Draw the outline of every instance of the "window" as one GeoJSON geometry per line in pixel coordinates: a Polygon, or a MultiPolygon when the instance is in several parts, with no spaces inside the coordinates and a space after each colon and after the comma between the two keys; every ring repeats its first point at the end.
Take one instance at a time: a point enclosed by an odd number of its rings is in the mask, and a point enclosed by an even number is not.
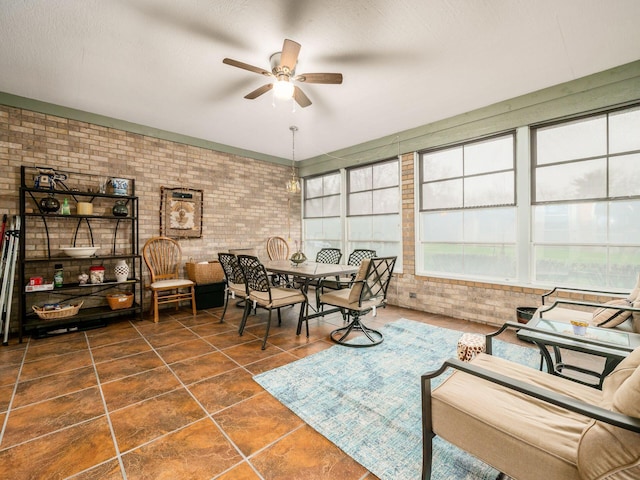
{"type": "Polygon", "coordinates": [[[352,168],[347,171],[348,184],[347,203],[347,255],[356,248],[376,250],[378,256],[398,256],[395,271],[402,271],[401,218],[400,163],[398,159],[394,159],[361,167],[352,168]]]}
{"type": "Polygon", "coordinates": [[[490,279],[503,281],[517,279],[517,252],[516,247],[517,229],[515,179],[515,135],[511,133],[436,150],[423,152],[419,155],[420,189],[419,239],[420,247],[417,252],[416,273],[490,279]]]}
{"type": "Polygon", "coordinates": [[[640,181],[640,106],[624,109],[532,129],[532,144],[534,148],[533,250],[534,282],[593,287],[627,288],[635,283],[640,261],[640,181]]]}
{"type": "Polygon", "coordinates": [[[317,252],[324,247],[342,248],[342,230],[340,201],[341,187],[341,176],[338,171],[320,176],[304,179],[304,217],[303,221],[304,229],[304,243],[303,250],[309,259],[315,259],[317,252]]]}

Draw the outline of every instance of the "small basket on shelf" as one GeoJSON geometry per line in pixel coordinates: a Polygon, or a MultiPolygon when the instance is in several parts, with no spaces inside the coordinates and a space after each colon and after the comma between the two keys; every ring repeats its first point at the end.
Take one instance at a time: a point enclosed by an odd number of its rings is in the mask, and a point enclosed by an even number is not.
{"type": "Polygon", "coordinates": [[[65,318],[70,317],[77,315],[79,311],[82,306],[83,302],[79,302],[78,304],[74,304],[65,306],[58,308],[52,308],[45,306],[41,307],[33,305],[32,308],[39,318],[46,320],[52,320],[65,318]]]}
{"type": "Polygon", "coordinates": [[[111,309],[114,310],[130,308],[133,303],[134,297],[133,293],[118,293],[114,294],[110,294],[106,296],[107,301],[111,309]]]}

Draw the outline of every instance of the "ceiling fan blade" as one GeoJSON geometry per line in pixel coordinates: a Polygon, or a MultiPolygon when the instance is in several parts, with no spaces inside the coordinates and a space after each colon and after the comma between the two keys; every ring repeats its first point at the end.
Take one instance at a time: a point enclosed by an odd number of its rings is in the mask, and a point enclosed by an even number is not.
{"type": "Polygon", "coordinates": [[[272,73],[263,69],[259,67],[254,66],[235,60],[228,58],[224,58],[222,63],[236,67],[267,76],[272,76],[272,73]]]}
{"type": "Polygon", "coordinates": [[[300,107],[304,108],[308,106],[312,103],[310,100],[299,87],[295,86],[294,89],[294,93],[293,95],[295,100],[300,106],[300,107]]]}
{"type": "Polygon", "coordinates": [[[301,45],[294,41],[288,39],[284,39],[283,48],[281,53],[280,66],[283,67],[288,67],[289,71],[295,70],[296,65],[301,46],[301,45]]]}
{"type": "Polygon", "coordinates": [[[300,82],[312,83],[321,84],[341,84],[343,80],[342,74],[338,73],[304,73],[306,74],[297,75],[293,80],[300,82]]]}
{"type": "Polygon", "coordinates": [[[254,99],[261,95],[262,95],[272,89],[273,85],[273,83],[268,83],[251,92],[243,97],[246,99],[254,99]]]}

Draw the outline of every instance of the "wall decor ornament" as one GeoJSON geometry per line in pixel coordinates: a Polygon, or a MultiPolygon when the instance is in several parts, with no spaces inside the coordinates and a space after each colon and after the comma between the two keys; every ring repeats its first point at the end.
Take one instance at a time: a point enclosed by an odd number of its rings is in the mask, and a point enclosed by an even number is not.
{"type": "Polygon", "coordinates": [[[186,188],[175,188],[161,187],[160,222],[160,234],[172,238],[201,238],[202,231],[203,190],[198,190],[186,188]]]}

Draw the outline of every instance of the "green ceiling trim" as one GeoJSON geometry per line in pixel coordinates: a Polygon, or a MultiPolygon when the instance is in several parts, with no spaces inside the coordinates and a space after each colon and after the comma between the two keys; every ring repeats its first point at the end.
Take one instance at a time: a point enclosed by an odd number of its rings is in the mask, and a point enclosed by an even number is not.
{"type": "Polygon", "coordinates": [[[300,176],[304,177],[334,171],[340,168],[355,166],[381,160],[409,152],[413,152],[514,129],[519,127],[584,113],[640,100],[640,60],[602,72],[517,97],[439,121],[305,160],[300,165],[300,176]]]}
{"type": "Polygon", "coordinates": [[[238,148],[168,131],[88,112],[2,92],[0,92],[0,104],[16,108],[21,108],[41,113],[116,129],[160,139],[202,148],[232,155],[284,165],[290,165],[290,160],[253,151],[238,148]]]}

